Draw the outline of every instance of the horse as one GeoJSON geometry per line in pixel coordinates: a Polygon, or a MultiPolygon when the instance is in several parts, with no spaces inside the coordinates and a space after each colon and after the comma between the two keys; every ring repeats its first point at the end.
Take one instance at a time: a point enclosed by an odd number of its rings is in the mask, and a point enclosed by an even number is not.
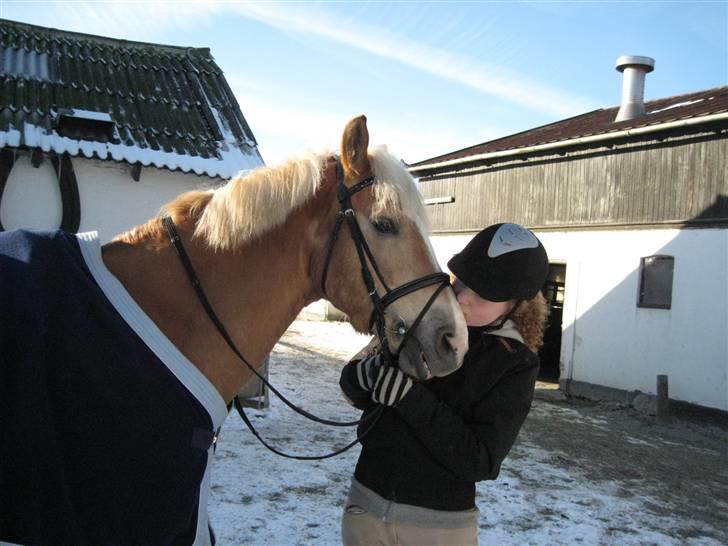
{"type": "Polygon", "coordinates": [[[17,231],[0,233],[0,529],[0,540],[23,544],[210,544],[206,506],[213,444],[232,399],[253,374],[222,338],[216,320],[229,332],[230,341],[258,368],[305,305],[324,297],[346,314],[356,331],[377,333],[399,359],[401,369],[417,379],[448,375],[459,367],[467,347],[467,328],[453,293],[439,285],[441,273],[429,241],[424,205],[408,169],[382,146],[369,149],[369,133],[364,115],[349,121],[342,134],[340,155],[310,152],[275,167],[264,167],[235,176],[220,187],[184,193],[163,207],[160,215],[101,246],[95,233],[17,231]]]}

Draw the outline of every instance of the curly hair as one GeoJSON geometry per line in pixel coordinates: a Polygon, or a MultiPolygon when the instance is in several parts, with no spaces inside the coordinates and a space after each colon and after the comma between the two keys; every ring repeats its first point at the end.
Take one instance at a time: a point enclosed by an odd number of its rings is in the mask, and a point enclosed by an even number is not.
{"type": "Polygon", "coordinates": [[[540,292],[530,300],[521,303],[511,317],[517,329],[523,338],[525,343],[533,352],[537,352],[543,345],[543,337],[547,319],[550,311],[545,299],[540,292]]]}

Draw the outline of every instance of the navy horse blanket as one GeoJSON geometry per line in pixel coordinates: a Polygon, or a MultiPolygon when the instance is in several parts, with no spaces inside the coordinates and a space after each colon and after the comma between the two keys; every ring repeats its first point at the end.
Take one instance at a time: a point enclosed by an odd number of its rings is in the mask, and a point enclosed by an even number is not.
{"type": "Polygon", "coordinates": [[[206,507],[213,437],[228,412],[222,397],[198,369],[168,340],[103,264],[100,244],[95,233],[77,235],[59,231],[18,231],[0,233],[0,541],[29,545],[186,545],[211,543],[206,507]]]}

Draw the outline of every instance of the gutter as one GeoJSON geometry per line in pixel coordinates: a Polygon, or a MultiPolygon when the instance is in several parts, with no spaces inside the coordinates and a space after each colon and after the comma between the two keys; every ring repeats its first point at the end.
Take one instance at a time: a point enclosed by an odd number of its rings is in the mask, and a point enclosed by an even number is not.
{"type": "Polygon", "coordinates": [[[585,144],[588,144],[670,130],[672,129],[704,124],[712,122],[728,120],[728,112],[721,113],[629,129],[613,132],[570,139],[525,147],[479,154],[425,165],[408,167],[409,172],[426,171],[439,168],[465,164],[491,159],[514,156],[585,144]]]}
{"type": "MultiPolygon", "coordinates": [[[[536,232],[571,231],[580,231],[639,229],[643,230],[673,228],[723,228],[728,224],[728,217],[717,217],[713,218],[702,218],[639,222],[572,224],[530,225],[524,225],[530,230],[536,232]]],[[[444,229],[433,229],[429,232],[434,235],[476,234],[481,228],[472,227],[470,228],[444,229]]],[[[446,202],[451,202],[455,199],[450,199],[446,202]]]]}

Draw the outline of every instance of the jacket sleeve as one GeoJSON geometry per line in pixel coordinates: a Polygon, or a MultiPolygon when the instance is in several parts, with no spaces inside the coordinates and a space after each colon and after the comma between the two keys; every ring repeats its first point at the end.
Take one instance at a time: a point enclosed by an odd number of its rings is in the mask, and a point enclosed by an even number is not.
{"type": "Polygon", "coordinates": [[[395,408],[433,457],[441,464],[461,479],[474,482],[496,478],[500,470],[500,465],[509,452],[530,409],[533,396],[538,367],[534,363],[535,355],[529,352],[528,365],[518,367],[500,379],[473,408],[473,418],[468,422],[451,410],[449,406],[439,401],[435,395],[421,384],[414,385],[410,392],[395,408]]]}
{"type": "Polygon", "coordinates": [[[370,343],[349,361],[342,370],[339,383],[342,392],[344,396],[351,405],[361,410],[366,410],[370,409],[376,405],[371,399],[371,392],[366,390],[361,387],[357,379],[357,371],[356,367],[359,362],[376,351],[376,346],[370,343]]]}

